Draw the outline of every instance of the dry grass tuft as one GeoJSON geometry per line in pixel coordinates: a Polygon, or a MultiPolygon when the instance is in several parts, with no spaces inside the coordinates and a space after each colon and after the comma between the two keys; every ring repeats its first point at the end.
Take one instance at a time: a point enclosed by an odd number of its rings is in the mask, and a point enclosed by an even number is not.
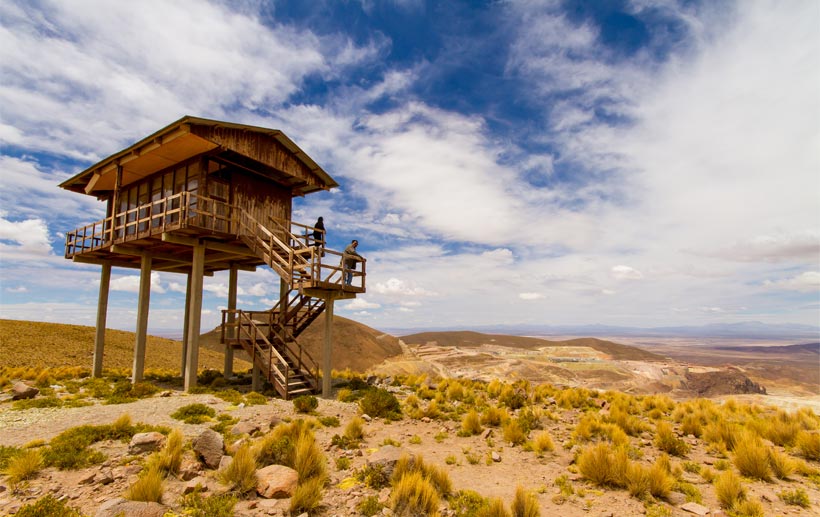
{"type": "Polygon", "coordinates": [[[164,491],[164,477],[161,471],[156,468],[148,468],[142,473],[138,479],[126,492],[124,496],[127,500],[149,502],[161,502],[164,491]]]}
{"type": "Polygon", "coordinates": [[[394,485],[391,495],[391,507],[394,513],[399,516],[424,515],[437,515],[439,500],[438,492],[431,482],[423,476],[421,472],[416,471],[404,474],[394,485]]]}
{"type": "Polygon", "coordinates": [[[461,424],[461,430],[462,434],[467,436],[480,434],[482,431],[481,423],[479,414],[472,408],[464,417],[461,424]]]}
{"type": "Polygon", "coordinates": [[[5,470],[5,474],[11,487],[15,488],[19,483],[32,478],[40,471],[43,465],[43,459],[39,450],[33,449],[28,449],[20,452],[9,460],[5,470]]]}
{"type": "Polygon", "coordinates": [[[256,462],[253,453],[248,445],[243,445],[236,451],[230,464],[226,467],[218,472],[217,476],[220,482],[234,492],[241,495],[249,493],[256,489],[257,484],[256,467],[256,462]]]}
{"type": "Polygon", "coordinates": [[[716,480],[714,484],[715,492],[718,500],[722,508],[729,510],[733,509],[737,504],[746,499],[746,492],[739,477],[732,471],[725,471],[716,480]]]}
{"type": "Polygon", "coordinates": [[[550,452],[554,451],[555,446],[553,441],[548,431],[542,431],[536,435],[530,443],[530,447],[536,454],[540,455],[546,452],[550,452]]]}
{"type": "Polygon", "coordinates": [[[805,431],[798,432],[796,439],[796,446],[801,456],[807,459],[815,461],[820,461],[820,433],[805,431]]]}
{"type": "Polygon", "coordinates": [[[661,421],[656,424],[656,432],[655,445],[662,451],[675,456],[685,456],[689,451],[689,445],[683,440],[675,435],[672,427],[669,423],[661,421]]]}
{"type": "Polygon", "coordinates": [[[539,503],[535,495],[525,490],[519,485],[516,490],[515,496],[511,505],[511,512],[514,517],[540,517],[539,503]]]}
{"type": "Polygon", "coordinates": [[[322,491],[324,484],[324,480],[318,477],[314,477],[298,485],[290,500],[290,509],[291,515],[299,515],[303,513],[313,514],[316,509],[321,505],[322,497],[322,491]]]}
{"type": "Polygon", "coordinates": [[[759,437],[749,431],[745,430],[740,435],[738,441],[735,446],[733,460],[740,473],[745,476],[766,481],[771,480],[771,473],[769,463],[770,454],[769,447],[765,446],[759,437]]]}

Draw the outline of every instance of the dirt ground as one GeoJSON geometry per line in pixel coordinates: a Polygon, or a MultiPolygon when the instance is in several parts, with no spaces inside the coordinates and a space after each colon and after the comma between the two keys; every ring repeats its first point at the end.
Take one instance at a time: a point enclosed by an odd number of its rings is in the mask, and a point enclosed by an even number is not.
{"type": "MultiPolygon", "coordinates": [[[[556,445],[556,450],[543,456],[503,443],[499,429],[492,429],[488,440],[481,436],[458,437],[459,422],[425,421],[404,418],[396,423],[377,419],[365,425],[366,437],[359,454],[339,450],[331,445],[332,436],[343,432],[344,427],[359,411],[357,404],[320,399],[317,416],[338,416],[341,427],[316,429],[316,436],[329,460],[330,484],[325,488],[321,515],[334,516],[357,515],[356,504],[368,495],[377,495],[386,501],[387,495],[359,485],[348,488],[338,486],[389,439],[400,443],[400,447],[446,469],[456,490],[471,489],[485,496],[501,497],[509,504],[518,485],[536,492],[542,516],[621,516],[644,515],[647,509],[624,490],[603,490],[588,484],[570,469],[574,451],[564,449],[561,444],[567,441],[581,415],[579,411],[550,408],[559,417],[557,421],[544,420],[544,428],[549,431],[556,445]],[[576,493],[562,502],[553,481],[561,475],[569,476],[576,493]],[[339,456],[349,456],[352,462],[349,470],[336,470],[335,461],[339,456]],[[475,466],[467,462],[468,453],[481,459],[475,466]],[[492,450],[498,453],[500,461],[487,461],[492,450]],[[419,437],[420,443],[411,443],[411,437],[419,437]]],[[[133,421],[180,428],[189,440],[214,423],[187,425],[171,418],[170,414],[183,405],[201,403],[267,430],[272,420],[298,418],[291,402],[273,399],[266,404],[243,407],[234,406],[212,395],[191,395],[172,390],[168,394],[121,405],[103,405],[66,409],[11,410],[8,404],[0,404],[0,445],[22,445],[36,439],[49,440],[64,430],[78,425],[111,423],[123,414],[129,414],[133,421]]],[[[121,496],[136,477],[141,459],[128,456],[127,444],[104,442],[96,445],[110,457],[105,464],[82,470],[62,472],[49,467],[20,490],[0,489],[0,509],[4,515],[49,493],[67,497],[68,503],[93,516],[105,501],[121,496]],[[101,469],[112,469],[115,481],[107,485],[79,483],[101,469]]],[[[767,515],[820,515],[820,488],[804,480],[793,482],[747,482],[750,496],[762,501],[767,515]],[[775,495],[781,490],[796,487],[796,483],[806,489],[813,504],[808,510],[786,505],[775,495]]],[[[287,515],[287,501],[270,501],[253,498],[236,504],[236,515],[287,515]]],[[[712,487],[697,476],[686,473],[687,478],[703,493],[703,506],[716,511],[719,507],[712,487]]],[[[701,442],[690,437],[688,441],[693,448],[686,460],[703,464],[715,462],[701,442]]],[[[163,502],[173,506],[187,483],[173,478],[168,480],[163,502]]],[[[636,446],[644,452],[643,462],[650,463],[660,454],[647,438],[636,438],[636,446]]],[[[673,501],[660,503],[671,516],[693,515],[679,508],[684,503],[682,494],[676,494],[673,501]]],[[[221,491],[213,471],[206,471],[210,491],[221,491]]]]}

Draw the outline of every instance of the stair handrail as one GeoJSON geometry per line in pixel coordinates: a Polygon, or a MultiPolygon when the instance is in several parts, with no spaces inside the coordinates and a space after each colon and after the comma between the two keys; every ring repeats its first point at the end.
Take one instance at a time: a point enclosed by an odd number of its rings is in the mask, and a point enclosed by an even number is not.
{"type": "Polygon", "coordinates": [[[264,360],[265,350],[260,347],[257,339],[260,338],[267,346],[268,364],[268,371],[277,375],[287,391],[287,384],[290,376],[289,373],[290,367],[285,359],[273,345],[265,334],[258,326],[247,311],[234,309],[230,310],[223,310],[223,327],[228,324],[224,322],[227,314],[232,312],[237,315],[234,323],[237,327],[237,337],[233,338],[238,342],[240,338],[239,334],[245,334],[253,346],[252,360],[254,360],[258,351],[260,359],[264,360]],[[274,365],[272,360],[275,357],[278,363],[284,366],[285,374],[280,371],[279,367],[274,365]],[[252,329],[253,333],[246,329],[246,325],[252,329]]]}

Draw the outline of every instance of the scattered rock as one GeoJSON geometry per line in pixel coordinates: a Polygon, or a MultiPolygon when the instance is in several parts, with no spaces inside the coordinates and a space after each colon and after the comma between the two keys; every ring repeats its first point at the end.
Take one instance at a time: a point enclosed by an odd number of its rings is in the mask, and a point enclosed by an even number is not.
{"type": "Polygon", "coordinates": [[[142,433],[138,433],[133,436],[129,445],[128,452],[133,455],[156,451],[160,449],[164,443],[165,439],[165,436],[158,432],[146,432],[142,433]]]}
{"type": "Polygon", "coordinates": [[[367,414],[362,414],[361,417],[364,421],[369,422],[373,421],[372,420],[372,417],[371,417],[367,414]]]}
{"type": "Polygon", "coordinates": [[[367,460],[367,465],[380,465],[385,475],[389,478],[391,477],[396,464],[402,455],[406,454],[405,450],[388,444],[372,454],[367,460]]]}
{"type": "Polygon", "coordinates": [[[111,469],[103,469],[95,475],[94,481],[99,484],[106,485],[114,482],[115,478],[111,469]]]}
{"type": "Polygon", "coordinates": [[[493,433],[493,429],[492,428],[488,428],[484,430],[481,435],[481,438],[486,440],[487,438],[491,437],[493,433]]]}
{"type": "Polygon", "coordinates": [[[242,421],[233,426],[230,432],[231,434],[236,435],[241,435],[245,434],[252,435],[260,429],[259,425],[252,422],[242,421]]]}
{"type": "Polygon", "coordinates": [[[117,498],[106,502],[98,509],[94,517],[162,517],[169,508],[156,502],[149,502],[129,501],[123,498],[117,498]]]}
{"type": "Polygon", "coordinates": [[[684,494],[677,492],[670,492],[666,498],[669,503],[674,506],[680,506],[686,503],[686,497],[684,494]]]}
{"type": "Polygon", "coordinates": [[[709,509],[706,507],[694,502],[689,502],[681,505],[681,509],[695,515],[704,516],[709,515],[709,509]]]}
{"type": "Polygon", "coordinates": [[[205,477],[199,476],[189,481],[184,485],[183,491],[183,495],[186,495],[195,491],[208,492],[207,480],[205,477]]]}
{"type": "Polygon", "coordinates": [[[206,429],[197,437],[193,441],[193,450],[203,461],[208,467],[214,469],[218,467],[222,458],[224,449],[224,443],[222,435],[210,429],[206,429]]]}
{"type": "Polygon", "coordinates": [[[492,451],[491,454],[492,461],[497,462],[501,462],[501,456],[496,451],[492,451]]]}
{"type": "Polygon", "coordinates": [[[269,427],[272,429],[285,421],[276,416],[274,416],[270,418],[269,427]]]}
{"type": "Polygon", "coordinates": [[[271,465],[257,470],[257,492],[261,497],[268,498],[286,498],[291,496],[297,487],[298,479],[298,474],[294,469],[281,465],[271,465]]]}
{"type": "Polygon", "coordinates": [[[35,387],[26,384],[22,382],[15,382],[12,388],[12,400],[17,400],[30,399],[35,397],[39,393],[39,389],[35,387]]]}
{"type": "Polygon", "coordinates": [[[227,455],[223,455],[219,463],[218,470],[222,470],[227,468],[231,465],[233,461],[233,457],[227,455]]]}

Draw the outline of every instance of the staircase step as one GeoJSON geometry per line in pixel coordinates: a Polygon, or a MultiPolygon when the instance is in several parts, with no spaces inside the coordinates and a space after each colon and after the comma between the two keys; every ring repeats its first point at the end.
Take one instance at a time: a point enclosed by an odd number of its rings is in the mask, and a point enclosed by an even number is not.
{"type": "Polygon", "coordinates": [[[288,396],[290,397],[297,396],[301,394],[313,394],[313,389],[309,388],[302,388],[300,389],[293,390],[289,389],[288,392],[288,396]]]}

